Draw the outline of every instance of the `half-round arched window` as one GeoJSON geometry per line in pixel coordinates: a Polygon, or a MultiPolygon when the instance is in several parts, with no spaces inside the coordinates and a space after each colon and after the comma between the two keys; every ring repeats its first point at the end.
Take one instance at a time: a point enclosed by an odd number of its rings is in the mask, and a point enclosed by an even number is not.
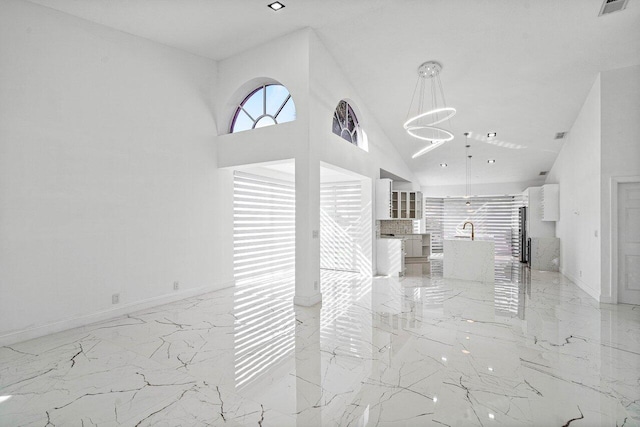
{"type": "Polygon", "coordinates": [[[352,108],[347,101],[341,100],[336,108],[334,112],[332,130],[333,128],[333,133],[339,136],[357,146],[359,139],[359,125],[357,117],[352,108]]]}
{"type": "Polygon", "coordinates": [[[254,89],[240,104],[236,110],[231,124],[230,131],[232,133],[288,122],[295,120],[296,116],[295,104],[289,92],[284,86],[277,84],[267,84],[254,89]]]}

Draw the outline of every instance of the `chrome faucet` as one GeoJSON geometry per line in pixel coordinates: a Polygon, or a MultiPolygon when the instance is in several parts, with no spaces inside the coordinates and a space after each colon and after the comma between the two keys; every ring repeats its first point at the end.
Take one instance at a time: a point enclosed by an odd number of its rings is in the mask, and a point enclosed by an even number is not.
{"type": "Polygon", "coordinates": [[[465,222],[463,226],[463,229],[466,229],[466,225],[469,224],[471,225],[471,239],[472,241],[475,240],[474,225],[472,222],[465,222]]]}

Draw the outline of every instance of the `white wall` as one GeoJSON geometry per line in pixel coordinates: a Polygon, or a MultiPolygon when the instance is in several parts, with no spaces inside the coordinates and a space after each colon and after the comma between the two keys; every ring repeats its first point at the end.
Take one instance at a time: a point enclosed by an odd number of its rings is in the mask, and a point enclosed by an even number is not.
{"type": "Polygon", "coordinates": [[[640,177],[640,65],[605,71],[598,76],[588,96],[548,177],[546,183],[560,183],[560,220],[557,224],[556,232],[561,241],[561,271],[596,299],[603,302],[614,302],[611,278],[612,271],[611,260],[611,215],[612,179],[618,177],[640,177]]]}
{"type": "Polygon", "coordinates": [[[0,342],[10,342],[93,321],[154,303],[232,284],[232,262],[230,255],[232,214],[230,173],[216,171],[215,124],[210,105],[216,70],[215,62],[115,31],[29,2],[6,0],[0,7],[0,214],[0,342]],[[121,304],[111,305],[111,295],[119,292],[121,304]],[[180,292],[172,291],[173,281],[180,281],[180,292]]]}
{"type": "Polygon", "coordinates": [[[220,136],[217,141],[218,159],[218,166],[225,167],[275,161],[295,158],[308,152],[309,92],[309,29],[303,29],[287,35],[219,62],[218,67],[216,107],[216,115],[220,136]],[[237,106],[250,91],[262,84],[278,82],[288,89],[294,101],[296,109],[296,121],[232,134],[228,133],[231,120],[237,106]]]}
{"type": "Polygon", "coordinates": [[[381,168],[395,175],[402,176],[412,181],[412,189],[419,189],[419,184],[415,176],[402,159],[396,148],[379,126],[377,120],[367,108],[365,103],[356,92],[338,64],[315,33],[310,31],[310,82],[310,116],[309,131],[312,146],[319,160],[373,179],[379,179],[381,168]],[[366,134],[367,152],[332,133],[333,112],[342,98],[348,100],[354,107],[360,123],[366,134]]]}
{"type": "Polygon", "coordinates": [[[560,238],[561,251],[560,264],[560,271],[596,299],[600,298],[601,257],[600,238],[595,236],[596,231],[600,231],[600,211],[601,155],[600,146],[601,124],[601,81],[598,75],[580,111],[554,164],[547,177],[546,183],[559,183],[560,219],[556,225],[556,236],[560,238]]]}
{"type": "Polygon", "coordinates": [[[611,275],[611,218],[612,178],[632,176],[640,177],[640,65],[601,72],[601,83],[602,91],[601,95],[602,109],[601,146],[601,208],[602,278],[602,301],[612,302],[611,275]]]}

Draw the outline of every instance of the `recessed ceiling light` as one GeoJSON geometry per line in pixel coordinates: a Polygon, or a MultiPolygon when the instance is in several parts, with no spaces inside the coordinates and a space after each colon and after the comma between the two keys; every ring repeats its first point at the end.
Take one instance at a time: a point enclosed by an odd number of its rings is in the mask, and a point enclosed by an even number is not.
{"type": "Polygon", "coordinates": [[[285,7],[286,6],[278,1],[277,1],[268,5],[268,7],[275,11],[277,11],[285,7]]]}
{"type": "Polygon", "coordinates": [[[489,138],[496,137],[497,135],[497,133],[495,132],[490,132],[492,133],[488,133],[487,136],[489,138]]]}
{"type": "Polygon", "coordinates": [[[489,159],[487,162],[490,164],[492,164],[496,162],[496,160],[494,159],[489,159]]]}
{"type": "Polygon", "coordinates": [[[443,168],[446,168],[448,165],[446,163],[442,163],[439,165],[443,168]]]}

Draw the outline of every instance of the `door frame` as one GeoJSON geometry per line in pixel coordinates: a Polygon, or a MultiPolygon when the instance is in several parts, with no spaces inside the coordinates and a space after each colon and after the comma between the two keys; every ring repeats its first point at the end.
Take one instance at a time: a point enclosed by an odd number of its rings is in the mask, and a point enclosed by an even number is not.
{"type": "Polygon", "coordinates": [[[619,256],[618,251],[618,230],[619,226],[618,221],[618,209],[619,189],[621,184],[632,183],[640,183],[640,176],[619,176],[617,177],[611,177],[611,206],[610,213],[611,217],[610,226],[610,257],[611,261],[610,270],[611,298],[612,303],[618,304],[618,290],[619,286],[618,279],[618,269],[619,265],[618,260],[619,256]]]}

